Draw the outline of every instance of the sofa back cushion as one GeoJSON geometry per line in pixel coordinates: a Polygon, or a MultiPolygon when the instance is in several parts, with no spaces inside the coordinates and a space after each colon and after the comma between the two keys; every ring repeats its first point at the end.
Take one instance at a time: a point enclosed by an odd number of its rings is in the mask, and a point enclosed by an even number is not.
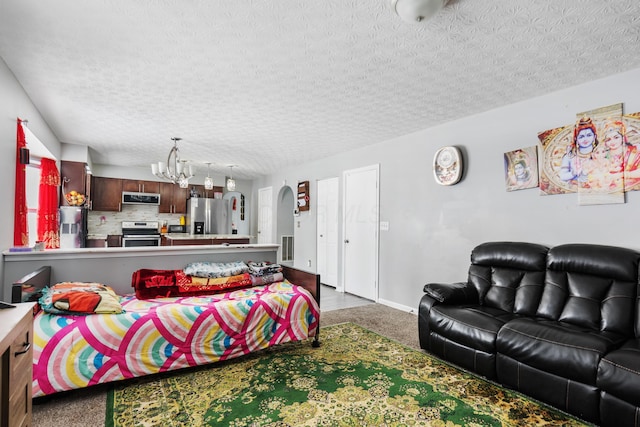
{"type": "Polygon", "coordinates": [[[613,332],[627,336],[633,336],[634,308],[638,283],[638,272],[640,253],[629,249],[610,246],[583,244],[567,244],[550,248],[547,259],[547,274],[544,291],[537,312],[537,316],[568,323],[593,330],[613,332]]]}
{"type": "Polygon", "coordinates": [[[480,298],[480,304],[512,313],[531,316],[535,314],[544,287],[547,247],[539,244],[516,242],[486,242],[474,248],[471,254],[471,265],[469,271],[468,280],[476,289],[480,298]]]}

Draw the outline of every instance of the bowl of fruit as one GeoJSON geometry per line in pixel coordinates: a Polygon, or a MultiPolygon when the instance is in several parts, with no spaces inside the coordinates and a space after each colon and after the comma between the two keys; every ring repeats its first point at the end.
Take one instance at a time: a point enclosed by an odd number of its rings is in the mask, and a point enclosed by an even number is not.
{"type": "Polygon", "coordinates": [[[80,206],[84,205],[86,198],[85,200],[85,195],[82,194],[77,192],[78,191],[73,190],[68,193],[65,194],[65,198],[68,204],[72,206],[80,206]]]}

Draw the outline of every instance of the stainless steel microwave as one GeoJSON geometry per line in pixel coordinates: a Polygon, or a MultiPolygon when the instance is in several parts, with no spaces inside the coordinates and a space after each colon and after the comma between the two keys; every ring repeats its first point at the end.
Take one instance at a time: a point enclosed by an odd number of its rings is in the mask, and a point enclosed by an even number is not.
{"type": "Polygon", "coordinates": [[[159,205],[160,203],[160,194],[152,193],[130,192],[122,192],[122,204],[136,204],[159,205]]]}

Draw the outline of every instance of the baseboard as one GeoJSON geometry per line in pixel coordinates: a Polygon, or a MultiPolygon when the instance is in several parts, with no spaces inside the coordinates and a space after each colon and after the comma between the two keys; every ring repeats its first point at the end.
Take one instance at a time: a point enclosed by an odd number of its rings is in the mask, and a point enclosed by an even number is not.
{"type": "Polygon", "coordinates": [[[407,306],[395,303],[395,302],[390,301],[382,299],[378,299],[377,303],[396,309],[413,314],[417,315],[418,311],[417,308],[407,306]]]}

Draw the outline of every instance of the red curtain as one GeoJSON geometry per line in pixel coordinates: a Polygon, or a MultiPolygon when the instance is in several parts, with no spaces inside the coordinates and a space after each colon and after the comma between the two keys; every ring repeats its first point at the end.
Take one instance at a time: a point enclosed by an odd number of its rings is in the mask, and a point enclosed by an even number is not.
{"type": "Polygon", "coordinates": [[[60,174],[53,159],[42,158],[40,167],[41,171],[40,177],[37,229],[38,240],[44,242],[46,249],[60,248],[59,232],[58,201],[58,187],[60,184],[60,174]]]}
{"type": "Polygon", "coordinates": [[[22,120],[17,118],[17,136],[16,159],[15,187],[14,222],[14,240],[13,245],[17,247],[29,245],[29,240],[27,220],[27,209],[25,183],[26,166],[20,162],[20,157],[21,149],[26,147],[26,141],[24,132],[22,126],[22,120]]]}

